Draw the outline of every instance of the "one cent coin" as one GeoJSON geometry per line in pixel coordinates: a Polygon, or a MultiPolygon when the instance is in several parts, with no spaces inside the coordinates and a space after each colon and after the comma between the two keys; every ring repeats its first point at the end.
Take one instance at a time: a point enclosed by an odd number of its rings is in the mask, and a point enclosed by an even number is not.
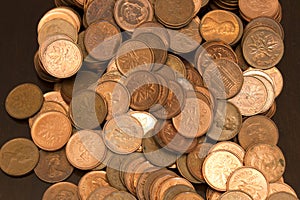
{"type": "Polygon", "coordinates": [[[254,0],[252,1],[242,0],[237,3],[239,3],[239,7],[241,11],[242,14],[249,18],[249,22],[252,19],[262,16],[273,17],[275,16],[278,9],[279,4],[278,0],[268,0],[263,3],[263,4],[259,1],[254,0]]]}
{"type": "Polygon", "coordinates": [[[222,195],[221,195],[219,199],[222,200],[238,200],[236,199],[243,200],[252,200],[252,197],[247,194],[247,193],[240,191],[229,191],[227,192],[222,195]]]}
{"type": "Polygon", "coordinates": [[[276,192],[278,193],[274,193],[270,195],[267,199],[268,200],[298,200],[298,198],[292,194],[291,194],[287,192],[276,192]]]}
{"type": "Polygon", "coordinates": [[[79,196],[78,195],[78,188],[75,184],[67,182],[59,182],[61,183],[57,183],[49,187],[45,192],[42,198],[42,200],[47,200],[60,199],[79,200],[80,200],[79,196]]]}
{"type": "Polygon", "coordinates": [[[117,192],[118,190],[114,188],[109,186],[104,186],[106,187],[100,187],[90,194],[90,196],[86,199],[89,200],[104,200],[106,196],[107,196],[114,192],[117,192]]]}
{"type": "Polygon", "coordinates": [[[270,191],[269,195],[270,195],[277,192],[287,192],[291,194],[292,194],[297,197],[297,195],[293,188],[290,186],[284,183],[279,183],[275,182],[277,183],[271,183],[270,186],[270,191]]]}
{"type": "Polygon", "coordinates": [[[190,172],[187,165],[187,154],[183,154],[180,158],[178,158],[176,162],[176,166],[180,174],[185,178],[192,183],[198,184],[203,182],[197,180],[190,172]]]}
{"type": "Polygon", "coordinates": [[[203,197],[198,194],[194,192],[183,192],[185,193],[181,193],[175,196],[173,199],[174,200],[190,199],[197,200],[204,200],[203,197]]]}
{"type": "Polygon", "coordinates": [[[15,138],[5,143],[1,148],[0,155],[0,159],[1,167],[2,171],[12,176],[19,176],[24,175],[32,171],[37,164],[39,159],[39,155],[37,147],[36,147],[32,141],[24,138],[15,138]]]}
{"type": "Polygon", "coordinates": [[[163,196],[163,200],[168,200],[172,199],[177,195],[184,192],[194,192],[194,189],[189,186],[185,185],[178,184],[180,185],[174,185],[170,187],[165,191],[163,196]]]}
{"type": "Polygon", "coordinates": [[[234,142],[226,141],[222,142],[220,142],[216,144],[211,148],[209,153],[220,150],[225,150],[230,152],[236,155],[242,162],[244,161],[245,151],[241,146],[234,142]]]}
{"type": "Polygon", "coordinates": [[[87,25],[91,25],[92,23],[97,21],[100,20],[105,20],[110,22],[114,22],[113,12],[115,3],[114,1],[106,0],[96,0],[94,1],[90,1],[88,4],[84,14],[84,18],[87,25]]]}
{"type": "Polygon", "coordinates": [[[108,195],[103,199],[105,200],[138,200],[133,195],[127,192],[123,191],[117,191],[115,192],[114,192],[108,195]]]}
{"type": "Polygon", "coordinates": [[[11,91],[10,92],[6,98],[5,103],[5,108],[8,114],[12,117],[18,119],[25,119],[30,117],[39,111],[43,103],[44,97],[43,99],[43,94],[40,88],[34,84],[29,83],[25,83],[16,87],[11,91]]]}

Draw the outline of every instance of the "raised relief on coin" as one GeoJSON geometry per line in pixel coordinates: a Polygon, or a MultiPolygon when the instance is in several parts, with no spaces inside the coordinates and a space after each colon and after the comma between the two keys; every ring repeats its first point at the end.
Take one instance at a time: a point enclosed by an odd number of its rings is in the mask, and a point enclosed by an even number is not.
{"type": "Polygon", "coordinates": [[[218,200],[253,200],[251,199],[253,198],[246,193],[241,191],[237,191],[237,190],[235,191],[229,191],[220,196],[220,199],[218,200]]]}
{"type": "Polygon", "coordinates": [[[44,59],[42,60],[45,70],[51,75],[58,78],[67,78],[72,76],[76,73],[77,73],[81,66],[83,58],[82,54],[78,46],[70,41],[66,40],[57,40],[48,45],[48,46],[44,52],[43,57],[44,59]]]}
{"type": "Polygon", "coordinates": [[[144,22],[148,21],[152,21],[154,13],[153,11],[153,7],[152,6],[148,0],[120,0],[116,2],[114,10],[114,16],[117,23],[121,28],[127,31],[132,32],[139,25],[144,22]]]}
{"type": "Polygon", "coordinates": [[[280,94],[283,88],[283,77],[281,73],[278,68],[274,67],[271,68],[267,70],[264,70],[264,72],[268,74],[272,79],[274,84],[275,95],[277,98],[280,94]]]}
{"type": "Polygon", "coordinates": [[[250,195],[253,199],[254,200],[266,200],[269,192],[269,184],[266,179],[264,175],[259,171],[253,168],[249,167],[241,167],[233,172],[230,176],[227,182],[227,190],[240,190],[250,195]]]}
{"type": "Polygon", "coordinates": [[[238,168],[243,166],[243,164],[237,156],[236,156],[232,153],[228,151],[222,150],[218,150],[220,151],[215,151],[209,154],[206,158],[203,165],[202,169],[203,175],[206,181],[210,186],[216,190],[221,191],[226,191],[226,186],[227,180],[231,173],[237,169],[238,168]]]}
{"type": "Polygon", "coordinates": [[[250,116],[255,115],[261,112],[267,100],[267,90],[263,82],[258,79],[254,77],[250,77],[246,76],[245,78],[244,76],[244,82],[242,87],[240,91],[236,96],[229,100],[233,104],[238,107],[242,115],[246,116],[250,116]]]}
{"type": "Polygon", "coordinates": [[[265,176],[268,181],[270,182],[274,182],[278,180],[283,174],[285,170],[285,159],[282,152],[281,151],[277,146],[266,144],[258,144],[248,148],[247,152],[245,156],[245,161],[244,159],[245,166],[250,166],[255,168],[262,172],[265,176]]]}
{"type": "Polygon", "coordinates": [[[286,192],[291,194],[297,197],[297,195],[293,188],[290,186],[284,183],[270,183],[270,191],[269,196],[274,193],[281,192],[286,192]]]}
{"type": "Polygon", "coordinates": [[[106,187],[100,187],[98,188],[88,196],[87,200],[102,200],[102,199],[104,200],[106,196],[110,195],[112,193],[118,191],[118,190],[114,188],[109,186],[104,186],[106,187]]]}
{"type": "Polygon", "coordinates": [[[71,123],[67,116],[62,113],[54,111],[50,111],[52,112],[48,112],[40,114],[35,121],[31,129],[31,135],[34,142],[37,146],[44,150],[49,151],[54,151],[59,149],[63,147],[68,141],[71,135],[72,129],[71,123]]]}
{"type": "Polygon", "coordinates": [[[63,199],[74,200],[78,200],[80,199],[78,195],[78,188],[75,184],[67,182],[60,182],[51,186],[47,189],[43,195],[42,200],[56,200],[63,199]]]}
{"type": "Polygon", "coordinates": [[[278,0],[242,0],[240,1],[239,2],[239,7],[243,15],[244,15],[250,20],[262,16],[274,17],[278,9],[279,4],[278,0]]]}
{"type": "Polygon", "coordinates": [[[114,1],[106,0],[96,0],[92,1],[88,4],[84,14],[84,18],[87,24],[88,25],[89,25],[99,20],[104,20],[115,23],[114,22],[113,12],[115,3],[114,1]]]}
{"type": "Polygon", "coordinates": [[[245,151],[241,146],[234,142],[226,141],[222,142],[220,142],[216,144],[211,148],[209,153],[220,150],[225,150],[230,152],[234,154],[242,161],[244,161],[245,151]]]}
{"type": "Polygon", "coordinates": [[[246,61],[252,66],[261,69],[268,69],[277,65],[282,58],[284,51],[284,46],[282,38],[271,29],[266,27],[260,27],[252,29],[248,32],[244,39],[243,46],[243,51],[246,61]]]}

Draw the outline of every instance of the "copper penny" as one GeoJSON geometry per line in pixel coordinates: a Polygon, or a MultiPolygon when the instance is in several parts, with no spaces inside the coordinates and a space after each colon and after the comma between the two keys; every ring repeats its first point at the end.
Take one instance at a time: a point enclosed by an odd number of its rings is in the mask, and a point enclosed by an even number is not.
{"type": "Polygon", "coordinates": [[[90,194],[88,198],[86,199],[89,200],[103,200],[109,195],[114,192],[117,192],[118,190],[114,188],[109,186],[104,186],[106,187],[100,187],[90,194]]]}
{"type": "Polygon", "coordinates": [[[66,154],[69,161],[73,166],[79,169],[85,170],[92,169],[99,165],[101,161],[103,161],[104,158],[106,153],[106,148],[103,141],[101,136],[95,132],[90,130],[81,130],[72,135],[66,146],[66,154]]]}
{"type": "Polygon", "coordinates": [[[248,69],[249,67],[250,69],[250,66],[245,59],[243,54],[241,45],[238,45],[235,50],[236,56],[237,54],[238,63],[239,67],[244,71],[248,69]]]}
{"type": "Polygon", "coordinates": [[[112,151],[119,154],[128,154],[133,152],[139,148],[141,146],[143,134],[143,130],[141,124],[135,118],[128,115],[122,115],[114,118],[107,122],[104,127],[104,141],[108,148],[112,151]]]}
{"type": "Polygon", "coordinates": [[[89,172],[84,175],[80,180],[78,184],[78,192],[81,200],[86,200],[91,193],[97,189],[103,187],[109,186],[109,185],[108,181],[107,183],[106,172],[102,171],[92,171],[94,172],[89,172]]]}
{"type": "Polygon", "coordinates": [[[48,151],[54,151],[59,149],[63,147],[68,141],[71,135],[72,129],[71,123],[67,116],[62,113],[54,111],[50,111],[52,112],[48,112],[40,114],[35,121],[32,126],[31,131],[31,136],[35,144],[42,149],[48,151]]]}
{"type": "Polygon", "coordinates": [[[202,197],[198,194],[194,192],[183,192],[185,193],[181,193],[175,196],[173,199],[174,200],[190,199],[197,200],[204,200],[203,197],[202,197]]]}
{"type": "Polygon", "coordinates": [[[155,124],[157,123],[157,119],[152,115],[148,112],[138,111],[131,111],[127,113],[132,116],[138,120],[142,126],[144,131],[144,135],[145,135],[154,128],[155,124]]]}
{"type": "Polygon", "coordinates": [[[226,141],[222,142],[220,142],[216,144],[211,148],[209,153],[220,150],[225,150],[230,152],[236,155],[242,162],[244,161],[245,151],[241,146],[234,142],[226,141]]]}
{"type": "Polygon", "coordinates": [[[62,97],[60,92],[58,91],[50,91],[52,92],[48,92],[43,95],[44,96],[44,100],[47,101],[54,101],[60,104],[64,107],[66,111],[69,111],[69,106],[64,100],[62,97]]]}
{"type": "Polygon", "coordinates": [[[206,196],[207,200],[219,200],[220,196],[224,193],[219,192],[214,190],[209,187],[208,187],[206,191],[206,196]]]}
{"type": "Polygon", "coordinates": [[[218,191],[226,191],[226,185],[228,178],[232,172],[236,170],[238,168],[243,166],[243,164],[241,160],[234,154],[228,151],[223,150],[219,150],[211,153],[206,157],[202,167],[202,171],[204,178],[209,185],[214,189],[218,191]]]}
{"type": "Polygon", "coordinates": [[[283,77],[279,69],[275,67],[273,67],[267,70],[264,70],[264,72],[268,74],[272,79],[274,84],[275,95],[277,98],[280,94],[283,88],[283,77]]]}
{"type": "Polygon", "coordinates": [[[194,87],[196,86],[200,86],[200,87],[204,86],[203,78],[202,77],[197,70],[193,67],[186,67],[186,71],[187,73],[186,78],[194,87]]]}
{"type": "Polygon", "coordinates": [[[120,173],[120,166],[122,162],[126,159],[126,156],[122,155],[115,155],[108,161],[106,170],[107,174],[107,178],[110,185],[119,190],[123,191],[127,191],[127,189],[123,183],[122,184],[120,173]]]}
{"type": "Polygon", "coordinates": [[[252,200],[252,197],[247,194],[247,193],[240,191],[229,191],[220,196],[220,200],[238,200],[236,199],[243,200],[252,200]]]}
{"type": "Polygon", "coordinates": [[[34,170],[35,174],[42,180],[49,183],[54,183],[62,181],[68,178],[72,173],[74,168],[73,167],[68,161],[66,155],[65,149],[61,149],[61,150],[54,152],[48,152],[41,150],[40,151],[39,161],[37,165],[34,170]]]}
{"type": "Polygon", "coordinates": [[[277,192],[287,192],[291,194],[292,194],[297,197],[297,195],[293,188],[290,186],[284,183],[270,183],[270,191],[269,195],[270,195],[277,192]]]}
{"type": "Polygon", "coordinates": [[[161,200],[168,200],[172,199],[177,195],[184,192],[194,192],[194,189],[189,186],[185,185],[184,185],[178,184],[180,185],[174,185],[170,187],[165,191],[163,195],[163,199],[161,200]]]}
{"type": "Polygon", "coordinates": [[[187,166],[187,156],[188,155],[184,154],[179,158],[177,159],[176,164],[178,170],[181,175],[185,178],[192,183],[198,184],[203,182],[197,180],[190,172],[187,166]]]}
{"type": "Polygon", "coordinates": [[[250,195],[253,199],[254,200],[266,200],[269,192],[269,184],[266,179],[264,175],[259,171],[253,168],[249,167],[241,167],[233,172],[228,179],[227,184],[227,190],[240,190],[250,195]]]}
{"type": "Polygon", "coordinates": [[[172,54],[168,54],[168,57],[166,61],[166,65],[172,69],[175,73],[177,77],[186,77],[186,69],[184,64],[180,58],[172,54]]]}
{"type": "Polygon", "coordinates": [[[176,175],[174,175],[169,173],[165,173],[163,174],[162,174],[153,181],[150,187],[150,196],[149,200],[156,200],[159,194],[159,192],[161,188],[163,182],[171,178],[174,178],[178,176],[176,175]]]}
{"type": "Polygon", "coordinates": [[[298,198],[292,194],[291,194],[287,192],[279,192],[271,194],[268,198],[268,200],[298,200],[298,198]]]}
{"type": "Polygon", "coordinates": [[[134,196],[127,192],[121,191],[115,191],[117,192],[113,192],[105,197],[104,200],[136,200],[135,196],[134,196]]]}
{"type": "Polygon", "coordinates": [[[264,116],[263,116],[257,115],[259,116],[254,116],[247,119],[243,122],[241,130],[239,134],[238,135],[239,142],[244,149],[246,149],[252,145],[255,144],[261,143],[273,145],[276,145],[278,141],[279,135],[278,129],[275,123],[270,119],[264,116]]]}
{"type": "Polygon", "coordinates": [[[251,20],[252,19],[262,16],[274,17],[278,9],[279,4],[278,0],[268,0],[263,3],[263,5],[260,1],[254,0],[249,1],[247,0],[242,0],[240,1],[239,2],[239,7],[241,11],[245,16],[251,20]]]}
{"type": "Polygon", "coordinates": [[[78,188],[75,184],[68,182],[60,182],[51,186],[45,191],[43,195],[42,200],[46,200],[61,199],[80,200],[79,196],[78,195],[78,188]]]}
{"type": "Polygon", "coordinates": [[[106,0],[95,0],[90,2],[85,10],[84,17],[85,21],[88,26],[95,22],[99,20],[105,20],[110,22],[114,22],[113,12],[115,3],[114,1],[106,0]]]}
{"type": "Polygon", "coordinates": [[[245,166],[248,166],[253,167],[257,169],[263,173],[268,181],[270,182],[274,182],[278,180],[283,174],[285,170],[286,165],[284,156],[282,152],[278,147],[274,145],[264,144],[257,144],[248,148],[244,160],[245,166]]]}

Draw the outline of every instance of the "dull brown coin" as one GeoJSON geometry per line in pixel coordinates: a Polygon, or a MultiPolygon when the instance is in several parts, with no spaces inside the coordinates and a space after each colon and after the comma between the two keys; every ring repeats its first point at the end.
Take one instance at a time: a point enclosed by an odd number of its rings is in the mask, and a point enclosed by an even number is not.
{"type": "Polygon", "coordinates": [[[90,194],[88,198],[86,199],[89,200],[104,200],[106,196],[107,196],[114,192],[117,192],[118,190],[114,188],[109,186],[104,186],[106,187],[100,187],[90,194]]]}
{"type": "Polygon", "coordinates": [[[197,180],[190,172],[187,166],[187,156],[188,155],[184,154],[177,159],[176,164],[178,170],[182,176],[192,183],[198,184],[203,182],[197,180]]]}
{"type": "Polygon", "coordinates": [[[189,199],[198,200],[204,200],[203,197],[198,194],[194,192],[185,192],[178,194],[172,199],[175,200],[189,199]]]}
{"type": "Polygon", "coordinates": [[[220,198],[218,199],[223,200],[238,200],[236,199],[243,200],[252,200],[252,197],[247,194],[247,193],[240,191],[236,190],[238,191],[229,191],[220,196],[220,198]]]}
{"type": "Polygon", "coordinates": [[[69,161],[73,166],[79,169],[86,170],[95,168],[97,166],[104,160],[106,152],[106,148],[104,144],[103,140],[101,136],[95,132],[90,130],[81,130],[72,135],[66,146],[66,154],[69,161]]]}
{"type": "Polygon", "coordinates": [[[266,179],[264,175],[259,171],[251,167],[241,167],[233,172],[228,179],[227,184],[227,190],[240,190],[250,195],[253,199],[254,200],[266,200],[269,192],[269,184],[266,179]]]}
{"type": "Polygon", "coordinates": [[[244,161],[245,151],[241,146],[234,142],[226,141],[222,142],[220,142],[216,144],[211,148],[209,153],[220,150],[225,150],[230,152],[236,155],[242,162],[244,161]]]}
{"type": "Polygon", "coordinates": [[[158,101],[159,94],[159,90],[160,88],[157,80],[155,76],[150,72],[142,70],[138,71],[137,71],[130,74],[125,81],[125,85],[127,88],[131,96],[131,100],[130,107],[136,110],[146,110],[148,109],[158,101]]]}
{"type": "Polygon", "coordinates": [[[235,63],[231,61],[224,59],[216,59],[212,64],[208,65],[203,75],[203,77],[209,89],[216,98],[221,99],[228,99],[233,97],[239,93],[243,85],[244,80],[242,72],[239,66],[235,63]]]}
{"type": "Polygon", "coordinates": [[[78,184],[78,193],[80,197],[81,200],[85,200],[88,199],[89,195],[94,191],[99,188],[103,187],[110,186],[107,180],[106,173],[107,172],[101,171],[93,171],[85,174],[80,180],[78,184]]]}
{"type": "Polygon", "coordinates": [[[79,200],[80,200],[79,196],[78,195],[78,188],[75,184],[68,182],[60,182],[51,186],[47,189],[43,195],[42,200],[47,200],[60,199],[79,200]]]}
{"type": "Polygon", "coordinates": [[[193,0],[181,1],[172,0],[170,1],[156,0],[154,8],[156,17],[161,23],[168,27],[175,28],[180,28],[186,25],[191,21],[194,16],[195,6],[193,0]]]}
{"type": "Polygon", "coordinates": [[[127,189],[124,185],[121,180],[120,173],[120,166],[123,160],[126,159],[126,156],[122,155],[115,155],[108,161],[107,166],[107,168],[106,168],[108,183],[109,181],[110,185],[119,190],[123,191],[127,191],[127,189]]]}
{"type": "Polygon", "coordinates": [[[169,200],[173,199],[176,195],[184,192],[194,192],[194,189],[189,186],[185,185],[177,184],[178,185],[174,185],[168,188],[164,193],[163,198],[162,200],[169,200]]]}
{"type": "Polygon", "coordinates": [[[243,166],[243,164],[241,160],[234,154],[228,151],[224,150],[219,150],[211,153],[206,157],[202,167],[202,171],[204,179],[205,179],[209,186],[218,191],[226,191],[226,185],[228,178],[232,172],[233,172],[238,168],[243,166]]]}
{"type": "Polygon", "coordinates": [[[113,12],[115,3],[114,1],[106,0],[94,0],[96,1],[91,1],[91,2],[87,4],[87,8],[85,9],[84,18],[85,21],[88,26],[95,22],[99,20],[104,20],[115,23],[114,22],[113,12]]]}
{"type": "Polygon", "coordinates": [[[252,145],[254,144],[263,143],[272,145],[276,145],[278,141],[279,135],[278,129],[275,123],[270,119],[264,116],[256,115],[258,116],[254,116],[247,119],[243,122],[242,127],[239,134],[238,133],[238,138],[239,142],[244,149],[246,149],[252,145]]]}
{"type": "Polygon", "coordinates": [[[196,86],[200,86],[200,87],[204,86],[203,78],[202,77],[196,69],[192,66],[193,67],[186,67],[186,69],[187,73],[186,78],[194,87],[196,86]]]}
{"type": "Polygon", "coordinates": [[[224,10],[216,10],[208,12],[202,19],[201,22],[201,29],[200,27],[201,34],[206,41],[222,40],[228,44],[231,44],[236,41],[239,36],[240,30],[239,21],[238,23],[237,17],[234,13],[224,10]]]}
{"type": "Polygon", "coordinates": [[[25,119],[30,117],[36,113],[38,112],[42,105],[44,100],[43,98],[43,94],[40,88],[34,84],[30,83],[25,83],[16,87],[12,90],[10,92],[6,98],[5,103],[5,108],[8,114],[12,117],[18,119],[25,119]]]}
{"type": "Polygon", "coordinates": [[[116,64],[118,69],[123,75],[127,75],[138,69],[142,69],[150,71],[152,68],[152,64],[154,61],[154,56],[153,52],[144,42],[137,40],[129,40],[125,42],[124,42],[118,50],[116,57],[116,64]]]}
{"type": "Polygon", "coordinates": [[[61,149],[61,150],[53,152],[48,152],[41,150],[40,151],[39,161],[37,165],[34,170],[35,174],[42,180],[49,183],[53,183],[60,182],[68,178],[72,173],[74,168],[73,167],[69,162],[67,159],[65,149],[61,149]]]}
{"type": "Polygon", "coordinates": [[[144,188],[145,183],[148,178],[151,174],[152,173],[155,171],[156,171],[158,170],[153,170],[152,172],[151,170],[142,174],[141,175],[138,180],[137,183],[136,190],[138,199],[141,200],[145,200],[144,191],[147,188],[144,188]]]}
{"type": "Polygon", "coordinates": [[[248,69],[249,67],[250,69],[250,66],[245,59],[243,54],[241,45],[240,44],[236,47],[235,52],[237,56],[238,62],[239,67],[244,71],[248,69]]]}
{"type": "Polygon", "coordinates": [[[120,27],[126,31],[133,32],[134,29],[138,26],[144,22],[148,21],[152,21],[154,14],[153,8],[149,1],[147,0],[120,0],[115,3],[114,12],[114,16],[117,23],[120,27]],[[131,13],[130,15],[127,13],[131,13]]]}
{"type": "Polygon", "coordinates": [[[68,141],[71,135],[72,131],[72,126],[70,121],[67,116],[60,112],[52,111],[51,112],[47,112],[40,114],[34,122],[31,129],[31,136],[35,144],[40,148],[47,151],[54,151],[59,149],[63,147],[68,141]]]}
{"type": "Polygon", "coordinates": [[[210,129],[207,134],[208,136],[209,137],[217,141],[222,141],[229,140],[235,137],[239,132],[241,128],[242,124],[242,116],[238,108],[233,104],[229,102],[218,101],[217,103],[216,112],[214,116],[214,120],[210,129]]]}
{"type": "Polygon", "coordinates": [[[298,198],[292,194],[291,194],[287,192],[276,192],[278,193],[274,193],[270,195],[267,199],[270,200],[298,200],[298,198]]]}
{"type": "Polygon", "coordinates": [[[131,194],[127,192],[123,191],[117,191],[115,192],[114,192],[108,195],[103,199],[106,200],[136,200],[135,196],[134,196],[131,194]]]}
{"type": "Polygon", "coordinates": [[[127,154],[131,153],[135,151],[141,146],[143,134],[143,130],[141,124],[135,118],[128,115],[122,115],[114,118],[107,122],[104,127],[104,141],[108,148],[112,151],[119,154],[127,154]]]}
{"type": "Polygon", "coordinates": [[[270,183],[270,189],[269,196],[274,193],[279,192],[287,192],[294,195],[296,198],[297,196],[297,195],[293,188],[290,186],[284,183],[270,183]]]}
{"type": "Polygon", "coordinates": [[[84,41],[85,47],[90,56],[91,56],[95,59],[101,61],[105,61],[111,59],[116,53],[121,44],[122,40],[122,35],[121,37],[120,31],[117,27],[109,22],[105,21],[98,21],[93,23],[87,28],[85,32],[84,41]]]}
{"type": "Polygon", "coordinates": [[[206,191],[206,196],[207,200],[219,200],[220,196],[224,193],[219,192],[214,190],[209,187],[208,187],[206,191]]]}
{"type": "Polygon", "coordinates": [[[2,171],[9,175],[14,176],[19,176],[24,175],[32,171],[37,164],[39,159],[39,155],[37,147],[36,147],[32,141],[25,138],[15,138],[5,143],[1,148],[0,155],[0,159],[1,167],[2,171]]]}
{"type": "Polygon", "coordinates": [[[150,193],[149,200],[153,200],[157,199],[158,195],[159,195],[159,191],[161,188],[162,183],[167,180],[171,178],[174,178],[178,176],[176,175],[174,175],[170,173],[166,173],[162,174],[158,177],[155,179],[154,180],[150,186],[150,190],[149,195],[150,193]]]}
{"type": "Polygon", "coordinates": [[[274,145],[264,144],[257,144],[248,148],[244,160],[245,166],[250,166],[255,168],[262,172],[265,176],[268,181],[271,182],[276,182],[283,174],[285,170],[286,165],[284,156],[282,152],[278,147],[274,145]]]}

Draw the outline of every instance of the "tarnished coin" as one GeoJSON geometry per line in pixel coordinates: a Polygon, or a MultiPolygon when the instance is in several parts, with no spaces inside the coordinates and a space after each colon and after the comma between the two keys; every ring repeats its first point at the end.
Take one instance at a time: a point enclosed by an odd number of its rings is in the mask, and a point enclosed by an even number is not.
{"type": "Polygon", "coordinates": [[[220,196],[219,200],[238,200],[236,199],[241,200],[252,200],[252,197],[247,194],[247,193],[240,191],[229,191],[220,196]]]}
{"type": "Polygon", "coordinates": [[[282,152],[278,147],[274,145],[264,144],[257,144],[248,148],[244,160],[245,166],[248,166],[253,167],[260,171],[265,175],[266,179],[270,182],[274,182],[278,180],[283,174],[285,170],[286,165],[284,156],[282,152]]]}
{"type": "Polygon", "coordinates": [[[172,199],[177,195],[184,192],[194,192],[194,189],[189,186],[185,185],[178,184],[180,185],[174,185],[168,188],[164,193],[163,198],[162,200],[168,200],[172,199]]]}
{"type": "Polygon", "coordinates": [[[262,81],[254,77],[246,76],[245,75],[243,85],[240,91],[236,96],[229,100],[232,103],[239,108],[240,111],[243,116],[252,116],[258,114],[263,110],[267,100],[268,95],[266,87],[262,81]]]}
{"type": "Polygon", "coordinates": [[[297,195],[293,188],[290,186],[284,183],[270,183],[270,190],[269,195],[270,195],[277,192],[287,192],[295,196],[296,198],[297,196],[297,195]]]}
{"type": "Polygon", "coordinates": [[[239,35],[241,26],[240,28],[237,18],[234,13],[224,10],[216,10],[208,12],[202,19],[201,22],[201,26],[200,28],[201,34],[206,41],[222,40],[228,44],[233,44],[231,43],[235,42],[239,35]]]}
{"type": "Polygon", "coordinates": [[[127,192],[123,191],[117,191],[115,192],[114,192],[108,195],[103,199],[106,200],[136,200],[135,196],[134,196],[131,194],[127,192]]]}
{"type": "Polygon", "coordinates": [[[106,172],[102,171],[93,171],[85,174],[80,180],[78,184],[78,193],[80,197],[81,200],[87,200],[88,196],[94,191],[99,188],[103,187],[110,186],[108,182],[107,181],[106,172]]]}
{"type": "Polygon", "coordinates": [[[82,64],[83,56],[78,46],[70,41],[61,39],[55,41],[48,45],[44,52],[43,51],[42,62],[45,70],[51,75],[58,78],[67,78],[72,76],[76,73],[77,73],[80,68],[82,64]],[[61,52],[65,52],[66,53],[61,53],[61,52]]]}
{"type": "Polygon", "coordinates": [[[184,154],[178,158],[176,162],[176,166],[180,174],[185,178],[192,183],[193,183],[197,184],[202,183],[202,182],[196,179],[190,172],[187,165],[187,154],[184,154]]]}
{"type": "Polygon", "coordinates": [[[180,28],[186,25],[191,21],[194,16],[195,6],[193,0],[180,1],[172,0],[168,1],[160,0],[156,0],[155,5],[155,14],[158,20],[163,24],[168,27],[175,28],[180,28]]]}
{"type": "Polygon", "coordinates": [[[203,197],[202,197],[198,194],[194,192],[185,192],[183,193],[178,194],[172,199],[175,200],[189,199],[198,200],[204,200],[203,197]]]}
{"type": "Polygon", "coordinates": [[[104,127],[104,141],[108,148],[112,151],[119,154],[127,154],[131,153],[135,151],[141,146],[142,140],[143,135],[144,135],[142,126],[141,125],[135,118],[128,115],[122,115],[114,118],[107,122],[104,127]]]}
{"type": "Polygon", "coordinates": [[[147,0],[120,0],[115,3],[114,12],[114,16],[117,23],[120,27],[126,31],[133,32],[134,29],[138,26],[144,22],[148,21],[152,21],[154,14],[153,8],[149,1],[147,0]]]}
{"type": "Polygon", "coordinates": [[[104,200],[106,196],[107,196],[114,192],[117,192],[118,190],[114,188],[109,186],[104,186],[106,187],[100,187],[90,194],[88,198],[86,199],[89,200],[104,200]]]}
{"type": "Polygon", "coordinates": [[[243,41],[242,47],[244,56],[246,61],[252,66],[256,68],[263,69],[268,69],[273,67],[279,63],[283,56],[284,52],[284,44],[282,38],[276,33],[272,29],[265,27],[258,27],[250,30],[245,37],[243,41]],[[261,46],[261,43],[263,43],[266,45],[261,46]]]}
{"type": "Polygon", "coordinates": [[[137,40],[129,40],[125,42],[124,42],[118,50],[116,57],[116,64],[118,69],[123,75],[127,75],[132,72],[139,69],[149,70],[149,72],[152,68],[152,64],[154,61],[154,56],[153,52],[144,42],[137,40]]]}
{"type": "Polygon", "coordinates": [[[34,122],[31,129],[31,136],[35,144],[40,148],[47,151],[54,151],[59,149],[63,147],[68,141],[71,135],[72,131],[72,126],[70,121],[68,117],[62,113],[61,112],[51,111],[52,112],[47,112],[40,114],[34,122]]]}
{"type": "Polygon", "coordinates": [[[1,167],[2,171],[12,176],[21,176],[26,174],[33,170],[34,168],[37,164],[39,159],[39,155],[37,147],[36,147],[32,141],[25,138],[15,138],[5,143],[1,148],[0,155],[0,159],[1,167]]]}
{"type": "Polygon", "coordinates": [[[79,200],[80,200],[79,196],[78,195],[78,188],[75,184],[68,182],[59,182],[49,187],[45,192],[42,198],[42,200],[47,200],[60,199],[79,200]]]}
{"type": "Polygon", "coordinates": [[[120,155],[114,154],[114,156],[108,161],[106,170],[107,174],[107,178],[110,185],[117,189],[121,191],[127,191],[127,189],[123,183],[122,183],[120,170],[120,166],[123,161],[127,158],[125,155],[120,155]]]}
{"type": "Polygon", "coordinates": [[[259,171],[253,168],[249,167],[241,167],[233,172],[228,179],[227,184],[227,190],[240,190],[250,195],[253,199],[254,200],[266,200],[268,196],[269,190],[269,184],[266,179],[264,175],[259,171]]]}
{"type": "Polygon", "coordinates": [[[86,9],[85,8],[84,19],[85,21],[88,26],[94,22],[95,22],[99,20],[105,20],[110,22],[114,22],[113,12],[115,3],[115,1],[107,0],[94,0],[89,2],[86,9]]]}
{"type": "Polygon", "coordinates": [[[168,54],[168,57],[166,61],[166,65],[172,69],[175,73],[177,77],[186,77],[186,69],[184,64],[180,58],[172,54],[168,54]]]}
{"type": "Polygon", "coordinates": [[[238,135],[238,139],[241,146],[245,149],[249,147],[254,144],[263,143],[265,144],[276,145],[278,141],[279,135],[278,129],[275,123],[270,119],[264,116],[263,116],[257,115],[259,116],[254,116],[247,119],[243,122],[242,127],[239,134],[238,135]]]}
{"type": "Polygon", "coordinates": [[[217,141],[222,141],[229,140],[235,137],[239,132],[241,128],[242,124],[242,116],[238,108],[233,104],[229,102],[218,101],[217,104],[216,113],[215,113],[213,122],[211,127],[207,134],[207,136],[217,141]]]}
{"type": "Polygon", "coordinates": [[[105,158],[106,150],[103,140],[101,136],[95,132],[90,130],[81,130],[72,135],[66,146],[66,154],[69,161],[73,166],[79,169],[85,170],[92,169],[99,165],[101,161],[105,158]]]}
{"type": "Polygon", "coordinates": [[[238,168],[243,166],[243,164],[241,160],[234,154],[228,151],[223,150],[219,150],[211,153],[206,157],[202,167],[202,171],[204,178],[208,184],[209,186],[218,191],[226,191],[226,185],[228,178],[232,172],[233,172],[238,168]]]}
{"type": "Polygon", "coordinates": [[[249,67],[250,69],[250,66],[245,59],[243,54],[241,45],[240,44],[236,47],[235,52],[238,60],[238,64],[240,68],[244,71],[248,69],[249,67]]]}
{"type": "Polygon", "coordinates": [[[39,161],[37,165],[34,170],[35,174],[42,180],[49,183],[54,183],[62,181],[68,178],[72,173],[74,168],[73,167],[69,162],[67,159],[65,149],[61,149],[61,150],[53,152],[48,152],[41,150],[40,151],[39,161]]]}
{"type": "Polygon", "coordinates": [[[12,117],[18,119],[25,119],[30,117],[36,113],[38,112],[42,105],[44,100],[43,98],[43,94],[40,88],[34,84],[30,83],[25,83],[20,85],[19,85],[12,90],[10,92],[6,98],[5,103],[5,108],[8,114],[12,117]]]}
{"type": "Polygon", "coordinates": [[[91,56],[95,59],[101,61],[105,61],[111,59],[116,53],[121,44],[122,40],[122,35],[121,37],[120,30],[116,26],[106,21],[98,21],[93,23],[87,28],[85,33],[84,40],[85,47],[90,56],[91,56]]]}
{"type": "Polygon", "coordinates": [[[268,200],[298,200],[298,198],[292,194],[291,194],[287,192],[276,192],[278,193],[274,193],[270,195],[267,199],[268,200]]]}
{"type": "Polygon", "coordinates": [[[236,155],[242,162],[244,161],[245,151],[241,146],[234,142],[226,141],[222,142],[220,142],[212,146],[209,153],[220,150],[225,150],[230,152],[236,155]]]}
{"type": "Polygon", "coordinates": [[[200,87],[204,86],[204,82],[202,77],[196,69],[192,66],[193,67],[186,67],[186,71],[187,73],[186,78],[194,87],[196,86],[200,86],[200,87]]]}

